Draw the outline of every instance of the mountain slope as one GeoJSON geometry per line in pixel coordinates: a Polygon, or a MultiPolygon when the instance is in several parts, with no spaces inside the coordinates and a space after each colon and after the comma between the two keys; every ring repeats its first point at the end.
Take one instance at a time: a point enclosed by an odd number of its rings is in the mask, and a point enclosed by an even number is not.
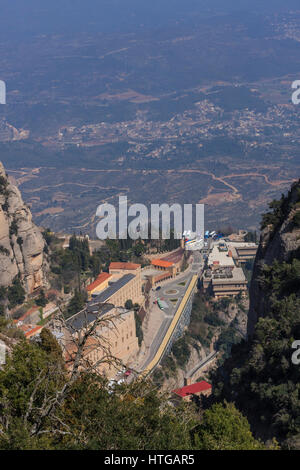
{"type": "Polygon", "coordinates": [[[252,336],[257,319],[266,315],[270,307],[268,296],[265,296],[265,290],[266,286],[260,281],[266,269],[266,265],[270,267],[276,261],[280,263],[289,262],[297,255],[297,251],[300,247],[300,226],[297,222],[297,218],[300,210],[300,182],[293,185],[287,197],[282,197],[280,201],[274,201],[269,205],[273,212],[269,212],[263,216],[261,237],[260,244],[257,254],[250,290],[250,308],[248,320],[248,334],[252,336]]]}
{"type": "Polygon", "coordinates": [[[234,401],[247,416],[257,434],[265,439],[276,436],[284,446],[300,448],[300,366],[292,362],[293,349],[292,345],[295,340],[300,339],[300,181],[293,185],[287,197],[282,197],[280,201],[273,201],[270,205],[271,211],[263,216],[263,230],[254,270],[250,293],[250,305],[248,332],[248,341],[233,347],[232,356],[225,363],[223,368],[218,371],[214,379],[216,397],[234,401]]]}
{"type": "Polygon", "coordinates": [[[16,277],[19,277],[24,287],[27,294],[31,294],[37,289],[43,287],[46,283],[46,278],[47,262],[44,253],[45,242],[40,230],[32,221],[32,216],[30,210],[24,203],[19,191],[8,179],[3,166],[0,161],[0,287],[7,287],[11,285],[16,277]]]}

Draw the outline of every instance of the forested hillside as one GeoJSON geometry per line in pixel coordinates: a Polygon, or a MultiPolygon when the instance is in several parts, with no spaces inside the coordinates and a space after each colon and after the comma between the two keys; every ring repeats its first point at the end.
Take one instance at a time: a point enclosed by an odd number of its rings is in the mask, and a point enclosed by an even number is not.
{"type": "MultiPolygon", "coordinates": [[[[253,437],[247,420],[231,403],[216,404],[202,415],[194,406],[184,405],[174,408],[149,380],[137,380],[130,385],[120,385],[110,391],[106,380],[90,370],[79,371],[75,358],[73,367],[67,372],[65,368],[61,349],[49,330],[43,328],[39,342],[29,342],[20,338],[17,330],[0,317],[0,338],[5,339],[13,345],[6,365],[0,372],[0,449],[47,449],[51,450],[64,449],[142,450],[201,449],[210,450],[219,449],[265,449],[264,445],[253,437]]],[[[78,345],[79,356],[83,342],[78,345]]]]}
{"type": "Polygon", "coordinates": [[[216,399],[224,398],[235,402],[240,410],[246,414],[254,429],[261,438],[268,439],[275,435],[281,442],[283,447],[300,448],[300,366],[292,363],[293,347],[293,342],[300,339],[300,181],[293,185],[287,196],[271,203],[269,212],[263,216],[261,241],[255,264],[250,293],[250,306],[248,330],[248,342],[244,341],[240,344],[233,347],[232,355],[214,377],[216,399]]]}

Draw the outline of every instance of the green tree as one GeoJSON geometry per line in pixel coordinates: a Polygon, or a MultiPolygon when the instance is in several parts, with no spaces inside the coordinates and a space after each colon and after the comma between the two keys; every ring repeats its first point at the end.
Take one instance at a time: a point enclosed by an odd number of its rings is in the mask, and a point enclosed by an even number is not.
{"type": "Polygon", "coordinates": [[[191,352],[190,351],[188,339],[186,333],[185,335],[173,343],[172,350],[174,356],[176,357],[177,362],[180,367],[184,367],[185,365],[188,361],[190,357],[191,352]]]}
{"type": "Polygon", "coordinates": [[[262,450],[266,448],[261,442],[256,440],[251,433],[250,426],[247,420],[235,407],[232,403],[225,402],[224,404],[219,403],[214,405],[204,413],[202,421],[195,436],[195,448],[201,450],[262,450]]]}
{"type": "Polygon", "coordinates": [[[23,303],[25,300],[25,291],[21,283],[20,278],[16,277],[13,282],[11,286],[8,287],[7,295],[9,302],[9,308],[11,309],[18,305],[23,303]]]}
{"type": "Polygon", "coordinates": [[[43,328],[40,334],[40,346],[43,351],[47,354],[48,358],[50,357],[53,362],[59,364],[63,366],[62,350],[60,346],[57,341],[48,328],[43,328]]]}
{"type": "Polygon", "coordinates": [[[300,213],[299,211],[297,212],[296,213],[293,218],[293,223],[296,228],[300,228],[300,213]]]}
{"type": "Polygon", "coordinates": [[[139,380],[129,385],[116,386],[114,393],[109,393],[106,380],[100,376],[82,371],[75,382],[70,383],[70,374],[66,374],[57,359],[62,359],[58,346],[45,329],[39,342],[21,341],[14,349],[13,353],[0,373],[0,449],[104,449],[129,450],[156,449],[191,449],[190,433],[196,422],[196,416],[185,406],[175,409],[169,405],[167,399],[159,394],[150,381],[139,380]]]}
{"type": "Polygon", "coordinates": [[[138,343],[140,347],[142,343],[144,337],[142,327],[142,322],[137,312],[137,311],[134,312],[136,328],[136,334],[138,339],[138,343]]]}
{"type": "Polygon", "coordinates": [[[145,247],[141,240],[139,240],[134,246],[134,252],[135,256],[140,257],[144,254],[145,250],[145,247]]]}
{"type": "Polygon", "coordinates": [[[76,289],[74,295],[70,301],[65,314],[65,317],[68,318],[82,310],[86,304],[87,296],[86,291],[82,292],[76,289]]]}
{"type": "Polygon", "coordinates": [[[35,300],[36,304],[37,305],[41,307],[45,307],[47,305],[48,301],[45,295],[45,294],[44,290],[41,290],[39,297],[35,300]]]}
{"type": "Polygon", "coordinates": [[[125,308],[128,310],[132,310],[133,308],[133,303],[131,299],[128,299],[125,303],[125,308]]]}
{"type": "Polygon", "coordinates": [[[13,418],[20,418],[25,416],[28,411],[30,403],[30,399],[36,387],[38,388],[34,394],[35,406],[41,405],[43,400],[43,393],[53,393],[61,382],[61,374],[57,374],[58,366],[53,356],[47,353],[40,347],[23,339],[14,348],[12,356],[8,356],[7,364],[3,370],[0,370],[0,415],[9,415],[13,418]]]}
{"type": "Polygon", "coordinates": [[[103,450],[109,449],[128,450],[151,450],[191,449],[190,431],[195,423],[195,416],[191,416],[190,411],[184,407],[175,409],[169,405],[164,397],[160,396],[151,383],[142,381],[116,388],[114,394],[109,394],[99,379],[89,376],[84,376],[75,386],[66,405],[70,419],[76,433],[76,438],[65,442],[69,448],[103,450]]]}

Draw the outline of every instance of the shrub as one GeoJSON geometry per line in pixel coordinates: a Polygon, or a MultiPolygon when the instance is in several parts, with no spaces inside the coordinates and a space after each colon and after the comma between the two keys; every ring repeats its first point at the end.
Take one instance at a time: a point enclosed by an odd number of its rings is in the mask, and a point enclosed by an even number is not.
{"type": "Polygon", "coordinates": [[[22,304],[24,302],[25,298],[25,291],[21,283],[20,278],[16,277],[13,282],[13,284],[9,287],[8,288],[8,292],[9,308],[11,309],[18,305],[22,304]]]}
{"type": "Polygon", "coordinates": [[[294,215],[293,220],[293,224],[295,228],[300,228],[300,211],[299,211],[294,215]]]}

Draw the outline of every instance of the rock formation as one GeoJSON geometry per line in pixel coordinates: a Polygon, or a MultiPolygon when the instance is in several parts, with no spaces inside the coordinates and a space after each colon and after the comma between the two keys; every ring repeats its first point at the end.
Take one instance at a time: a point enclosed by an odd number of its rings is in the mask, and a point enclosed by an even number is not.
{"type": "Polygon", "coordinates": [[[292,255],[300,246],[300,229],[295,228],[292,223],[293,218],[300,208],[299,202],[300,186],[300,181],[293,185],[285,201],[285,214],[283,214],[283,218],[275,229],[273,225],[269,225],[262,231],[259,246],[256,257],[250,289],[250,306],[248,318],[248,335],[253,335],[255,324],[260,317],[264,317],[268,311],[269,306],[263,291],[260,286],[259,280],[262,272],[262,267],[265,265],[271,266],[276,259],[279,262],[289,261],[292,255]]]}
{"type": "Polygon", "coordinates": [[[5,287],[10,286],[15,277],[19,275],[27,294],[31,294],[40,288],[46,286],[46,281],[47,261],[44,252],[45,243],[40,230],[32,221],[32,216],[30,210],[24,203],[19,190],[9,181],[1,161],[0,163],[0,285],[5,287]]]}

